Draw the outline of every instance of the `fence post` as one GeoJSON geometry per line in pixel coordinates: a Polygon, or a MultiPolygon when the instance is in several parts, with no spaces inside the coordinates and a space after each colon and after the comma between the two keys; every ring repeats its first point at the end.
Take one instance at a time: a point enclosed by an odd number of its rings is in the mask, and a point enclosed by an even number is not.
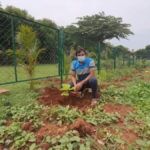
{"type": "Polygon", "coordinates": [[[123,55],[122,60],[122,64],[124,67],[125,61],[125,57],[123,55]]]}
{"type": "Polygon", "coordinates": [[[61,80],[61,86],[63,82],[64,67],[64,57],[63,44],[64,37],[63,36],[63,30],[59,30],[58,32],[59,38],[59,44],[58,42],[59,48],[58,47],[59,55],[59,64],[60,68],[59,68],[61,80]]]}
{"type": "Polygon", "coordinates": [[[58,36],[57,34],[58,38],[58,40],[57,47],[58,45],[57,50],[57,57],[58,69],[58,73],[59,77],[61,73],[61,69],[60,56],[60,31],[58,30],[57,32],[58,36]]]}
{"type": "Polygon", "coordinates": [[[17,82],[18,81],[17,72],[17,64],[16,53],[15,40],[15,35],[14,22],[13,17],[11,17],[11,27],[12,41],[12,45],[13,53],[13,57],[14,61],[13,59],[14,65],[15,80],[17,82]]]}
{"type": "Polygon", "coordinates": [[[135,62],[135,57],[133,53],[132,58],[132,63],[134,66],[135,62]]]}
{"type": "Polygon", "coordinates": [[[113,49],[113,53],[114,65],[114,69],[116,69],[116,52],[114,47],[113,49]]]}
{"type": "Polygon", "coordinates": [[[86,42],[84,37],[83,42],[83,47],[85,48],[86,45],[85,44],[86,42]]]}
{"type": "Polygon", "coordinates": [[[130,68],[131,64],[131,60],[129,55],[128,61],[128,65],[130,68]]]}
{"type": "Polygon", "coordinates": [[[100,61],[101,57],[100,59],[101,55],[100,57],[100,45],[101,47],[100,42],[97,43],[97,48],[98,58],[97,62],[98,74],[100,73],[101,66],[100,61]]]}

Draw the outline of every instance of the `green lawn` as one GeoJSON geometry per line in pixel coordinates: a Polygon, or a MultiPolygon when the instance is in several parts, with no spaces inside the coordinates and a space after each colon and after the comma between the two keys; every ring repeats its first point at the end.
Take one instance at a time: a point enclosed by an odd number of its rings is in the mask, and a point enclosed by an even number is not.
{"type": "MultiPolygon", "coordinates": [[[[43,77],[52,76],[58,75],[58,65],[56,64],[47,64],[45,65],[40,65],[36,66],[35,74],[34,78],[39,78],[43,77]]],[[[15,82],[15,70],[13,66],[0,66],[0,83],[13,82],[15,82]]],[[[23,67],[19,66],[17,66],[17,73],[18,81],[25,80],[29,79],[28,78],[27,74],[24,69],[23,67]]]]}

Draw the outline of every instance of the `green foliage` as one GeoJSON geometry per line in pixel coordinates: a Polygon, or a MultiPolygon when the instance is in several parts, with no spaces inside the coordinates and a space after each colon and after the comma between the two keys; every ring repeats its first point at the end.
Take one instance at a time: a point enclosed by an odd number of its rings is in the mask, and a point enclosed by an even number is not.
{"type": "Polygon", "coordinates": [[[130,97],[130,101],[131,99],[133,103],[134,102],[136,101],[136,103],[140,102],[139,103],[143,100],[147,100],[150,96],[150,84],[145,82],[139,82],[141,83],[137,83],[137,84],[132,86],[129,88],[128,89],[125,94],[125,96],[129,99],[130,97]]]}
{"type": "Polygon", "coordinates": [[[14,120],[12,121],[21,122],[32,122],[35,128],[38,128],[41,124],[42,126],[42,122],[40,120],[39,113],[41,112],[42,108],[42,106],[35,104],[30,104],[25,106],[19,107],[21,106],[8,107],[8,108],[5,112],[5,116],[3,116],[3,119],[9,119],[7,118],[14,120]]]}
{"type": "Polygon", "coordinates": [[[72,46],[68,56],[65,52],[64,55],[64,68],[65,78],[68,79],[68,77],[70,69],[71,61],[73,60],[75,51],[73,47],[72,46]]]}
{"type": "Polygon", "coordinates": [[[33,133],[28,133],[24,131],[23,132],[19,123],[13,123],[9,126],[0,126],[0,143],[4,145],[4,148],[10,147],[10,149],[20,149],[25,147],[26,145],[27,147],[30,146],[26,144],[37,142],[36,141],[35,137],[33,133]]]}
{"type": "Polygon", "coordinates": [[[118,119],[118,115],[116,114],[110,114],[103,112],[103,109],[101,105],[98,105],[97,107],[93,109],[89,109],[85,114],[83,112],[82,118],[88,122],[92,124],[98,126],[96,125],[105,124],[109,124],[115,122],[117,122],[118,119]]]}
{"type": "Polygon", "coordinates": [[[22,10],[19,8],[12,6],[7,6],[5,9],[6,12],[8,12],[17,16],[23,17],[29,19],[33,19],[31,20],[35,19],[29,14],[28,13],[26,10],[22,10]]]}
{"type": "Polygon", "coordinates": [[[117,121],[119,117],[118,114],[110,114],[103,112],[102,106],[98,106],[94,109],[88,109],[85,113],[77,110],[78,109],[72,108],[68,107],[70,106],[64,107],[60,106],[58,107],[50,108],[46,113],[44,116],[44,118],[48,118],[46,119],[52,122],[56,122],[58,124],[64,124],[69,123],[69,124],[74,122],[76,118],[81,118],[90,123],[94,125],[107,124],[112,123],[117,121]]]}
{"type": "Polygon", "coordinates": [[[86,138],[84,139],[80,138],[78,132],[73,130],[74,131],[70,131],[66,132],[63,136],[50,137],[50,136],[45,137],[45,141],[51,145],[52,146],[48,149],[51,150],[65,150],[63,149],[70,150],[90,150],[90,141],[86,138]],[[82,140],[82,144],[81,142],[82,140]]]}
{"type": "Polygon", "coordinates": [[[60,106],[53,108],[53,109],[52,111],[50,107],[50,109],[49,118],[55,121],[57,121],[58,124],[71,123],[73,123],[74,120],[81,116],[81,113],[74,108],[70,108],[69,106],[65,107],[61,106],[60,106]]]}
{"type": "Polygon", "coordinates": [[[123,38],[127,38],[128,35],[133,34],[129,29],[130,25],[125,23],[122,23],[122,18],[117,18],[113,16],[106,16],[104,12],[90,16],[88,16],[80,17],[78,23],[77,21],[78,29],[78,30],[81,35],[84,34],[85,37],[90,39],[102,42],[107,39],[117,38],[118,39],[123,38]]]}
{"type": "Polygon", "coordinates": [[[97,74],[98,77],[98,79],[99,77],[101,81],[110,81],[114,79],[116,79],[129,75],[131,75],[131,72],[134,71],[134,68],[125,68],[121,69],[114,69],[116,70],[112,69],[114,70],[110,69],[106,70],[104,69],[100,70],[100,75],[98,76],[97,74]]]}
{"type": "Polygon", "coordinates": [[[138,50],[134,53],[137,58],[140,59],[144,59],[142,60],[146,59],[150,59],[150,45],[146,45],[148,46],[145,46],[145,48],[141,49],[138,50]]]}
{"type": "Polygon", "coordinates": [[[74,90],[74,87],[71,87],[70,84],[62,84],[62,88],[59,90],[63,91],[61,95],[64,96],[69,96],[69,92],[74,90]]]}
{"type": "MultiPolygon", "coordinates": [[[[35,65],[37,64],[37,60],[39,55],[43,50],[44,49],[39,49],[38,42],[36,36],[36,34],[30,26],[24,25],[20,25],[19,28],[19,30],[17,34],[16,39],[19,45],[20,45],[20,49],[16,52],[18,57],[19,61],[26,71],[29,77],[29,79],[32,79],[35,71],[35,65]]],[[[30,89],[33,89],[33,81],[31,81],[30,84],[30,89]]]]}

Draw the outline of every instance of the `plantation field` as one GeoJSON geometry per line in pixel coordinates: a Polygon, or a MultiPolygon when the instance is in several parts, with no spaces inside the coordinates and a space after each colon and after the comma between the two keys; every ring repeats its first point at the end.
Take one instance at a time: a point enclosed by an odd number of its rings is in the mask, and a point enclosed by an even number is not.
{"type": "Polygon", "coordinates": [[[10,85],[1,86],[10,90],[10,94],[6,95],[0,95],[0,149],[13,149],[15,150],[20,149],[41,150],[45,149],[52,150],[127,150],[150,150],[150,117],[149,113],[150,109],[150,68],[148,68],[137,70],[132,68],[128,68],[117,70],[112,70],[108,71],[104,70],[100,71],[100,76],[97,76],[99,80],[101,91],[101,97],[96,107],[91,107],[91,100],[89,97],[88,93],[82,98],[73,97],[71,96],[63,98],[59,89],[53,88],[56,84],[59,84],[58,79],[38,81],[35,86],[41,90],[29,91],[27,82],[10,85]]]}
{"type": "MultiPolygon", "coordinates": [[[[42,65],[37,65],[35,69],[35,74],[33,78],[41,78],[45,77],[58,75],[58,65],[56,64],[46,64],[42,65]]],[[[15,82],[15,68],[12,66],[0,66],[0,83],[11,82],[15,82]]],[[[27,74],[22,66],[17,66],[17,73],[18,81],[30,79],[29,78],[27,75],[27,74]]]]}

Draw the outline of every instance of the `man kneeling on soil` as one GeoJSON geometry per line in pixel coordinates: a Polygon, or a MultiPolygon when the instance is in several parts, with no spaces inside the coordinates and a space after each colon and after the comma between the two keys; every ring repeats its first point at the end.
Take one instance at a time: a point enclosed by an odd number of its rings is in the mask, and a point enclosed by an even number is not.
{"type": "Polygon", "coordinates": [[[76,51],[76,57],[77,59],[72,61],[71,66],[71,78],[72,82],[71,84],[72,88],[74,85],[75,89],[75,92],[80,92],[82,94],[84,89],[89,88],[93,89],[92,90],[92,105],[94,105],[96,104],[98,99],[96,98],[97,96],[97,80],[95,76],[95,72],[96,68],[94,60],[91,58],[86,57],[87,52],[83,49],[80,49],[76,51]]]}

